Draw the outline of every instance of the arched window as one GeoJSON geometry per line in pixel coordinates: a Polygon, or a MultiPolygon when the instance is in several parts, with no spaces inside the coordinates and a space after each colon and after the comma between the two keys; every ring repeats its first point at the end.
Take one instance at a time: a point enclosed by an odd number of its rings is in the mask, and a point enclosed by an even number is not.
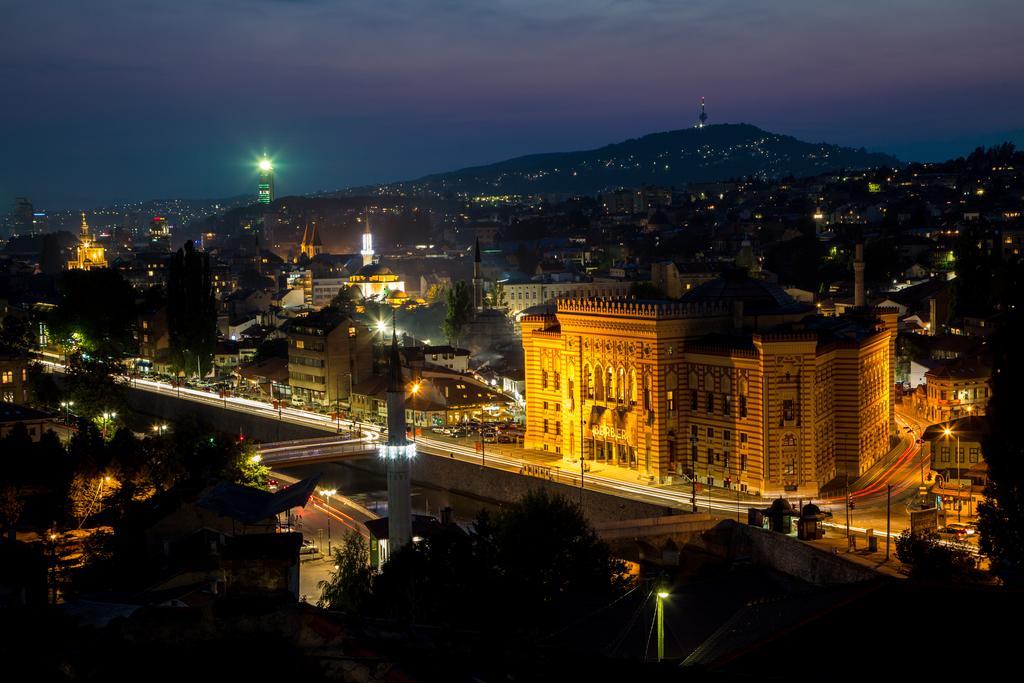
{"type": "Polygon", "coordinates": [[[626,399],[626,374],[624,368],[620,367],[618,371],[617,392],[617,400],[623,403],[626,399]]]}
{"type": "Polygon", "coordinates": [[[635,405],[637,400],[637,382],[636,373],[635,369],[630,369],[630,378],[629,385],[630,389],[629,396],[629,400],[631,404],[635,405]]]}
{"type": "Polygon", "coordinates": [[[594,399],[594,392],[593,375],[591,367],[588,362],[583,368],[583,376],[582,380],[583,384],[583,388],[586,393],[586,397],[589,399],[594,399]]]}
{"type": "Polygon", "coordinates": [[[615,379],[614,368],[608,367],[606,373],[605,388],[606,400],[610,401],[614,400],[615,394],[615,386],[614,388],[615,379]]]}
{"type": "Polygon", "coordinates": [[[603,370],[601,366],[597,365],[594,370],[595,381],[594,382],[594,400],[603,401],[605,396],[604,389],[605,379],[603,370]]]}

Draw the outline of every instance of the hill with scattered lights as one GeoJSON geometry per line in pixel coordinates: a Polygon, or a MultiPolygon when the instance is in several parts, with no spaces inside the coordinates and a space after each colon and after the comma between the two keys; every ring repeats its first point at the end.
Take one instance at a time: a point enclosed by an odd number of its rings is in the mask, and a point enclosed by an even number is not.
{"type": "Polygon", "coordinates": [[[592,194],[611,189],[646,185],[677,186],[745,177],[776,179],[790,176],[803,177],[844,169],[849,170],[901,165],[900,161],[889,155],[823,143],[808,143],[789,136],[770,133],[750,124],[720,124],[652,134],[592,150],[528,155],[492,164],[425,176],[417,180],[388,184],[386,189],[407,194],[529,195],[558,193],[592,194]]]}

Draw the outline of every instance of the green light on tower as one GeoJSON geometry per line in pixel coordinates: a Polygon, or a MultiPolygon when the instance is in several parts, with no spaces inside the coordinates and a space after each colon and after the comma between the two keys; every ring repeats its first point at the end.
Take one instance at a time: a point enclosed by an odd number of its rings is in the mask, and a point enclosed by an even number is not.
{"type": "Polygon", "coordinates": [[[270,204],[274,198],[274,182],[273,165],[270,159],[264,155],[258,162],[259,177],[258,188],[258,203],[265,204],[270,204]]]}

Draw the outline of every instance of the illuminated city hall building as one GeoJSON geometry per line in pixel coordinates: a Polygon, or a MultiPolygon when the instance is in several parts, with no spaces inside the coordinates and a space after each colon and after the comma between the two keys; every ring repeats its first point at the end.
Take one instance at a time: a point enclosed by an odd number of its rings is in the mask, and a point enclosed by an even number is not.
{"type": "Polygon", "coordinates": [[[68,261],[67,268],[88,270],[94,268],[104,268],[108,265],[106,260],[104,247],[94,242],[90,234],[90,230],[84,211],[81,215],[80,235],[75,258],[68,261]]]}
{"type": "Polygon", "coordinates": [[[638,478],[655,483],[681,482],[684,475],[710,485],[763,493],[790,492],[815,495],[824,484],[848,476],[853,480],[889,451],[895,430],[893,386],[897,311],[862,307],[840,317],[820,317],[773,284],[753,279],[738,269],[695,288],[680,300],[559,299],[554,313],[527,315],[521,320],[526,370],[527,422],[526,447],[555,453],[577,468],[581,457],[591,464],[635,471],[638,478]]]}

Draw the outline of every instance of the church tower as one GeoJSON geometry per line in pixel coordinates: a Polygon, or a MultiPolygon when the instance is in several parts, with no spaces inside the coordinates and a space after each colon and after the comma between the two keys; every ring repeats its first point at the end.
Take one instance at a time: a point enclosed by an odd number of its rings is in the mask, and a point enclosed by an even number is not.
{"type": "Polygon", "coordinates": [[[360,252],[362,257],[362,265],[365,266],[372,264],[374,259],[374,253],[370,228],[369,212],[367,210],[364,215],[365,221],[365,231],[362,237],[362,248],[360,252]]]}
{"type": "Polygon", "coordinates": [[[409,543],[412,538],[412,524],[410,478],[410,463],[416,452],[415,444],[408,441],[406,433],[405,406],[405,391],[396,334],[393,328],[389,367],[389,382],[386,394],[388,441],[379,447],[379,455],[386,460],[388,508],[388,555],[390,556],[409,543]]]}
{"type": "Polygon", "coordinates": [[[311,260],[322,252],[322,244],[317,225],[314,221],[312,224],[312,230],[307,224],[300,246],[301,254],[311,260]]]}
{"type": "Polygon", "coordinates": [[[477,237],[475,244],[474,251],[474,262],[472,282],[473,300],[473,304],[475,311],[479,312],[483,310],[484,306],[484,282],[481,270],[481,262],[479,240],[477,237]]]}

